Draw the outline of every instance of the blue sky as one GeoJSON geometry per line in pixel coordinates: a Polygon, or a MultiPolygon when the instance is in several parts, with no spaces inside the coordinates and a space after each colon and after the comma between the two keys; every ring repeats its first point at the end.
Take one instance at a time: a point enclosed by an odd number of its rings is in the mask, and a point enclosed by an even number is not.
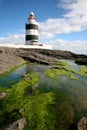
{"type": "Polygon", "coordinates": [[[44,1],[38,0],[0,0],[0,26],[0,44],[19,43],[24,44],[25,42],[25,23],[26,23],[30,12],[33,11],[35,14],[39,27],[39,42],[41,43],[48,44],[52,45],[54,49],[63,50],[68,50],[76,53],[87,54],[87,6],[87,0],[42,0],[44,1]]]}

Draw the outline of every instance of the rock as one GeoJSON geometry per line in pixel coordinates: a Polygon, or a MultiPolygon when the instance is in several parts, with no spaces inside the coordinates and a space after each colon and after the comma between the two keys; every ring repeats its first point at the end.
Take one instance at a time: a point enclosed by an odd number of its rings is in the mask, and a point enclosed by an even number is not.
{"type": "Polygon", "coordinates": [[[87,117],[81,117],[83,118],[79,121],[78,126],[78,130],[87,130],[87,117]]]}
{"type": "Polygon", "coordinates": [[[8,71],[12,68],[21,64],[25,62],[24,61],[36,62],[37,63],[44,64],[48,65],[53,64],[59,60],[57,59],[69,59],[73,60],[72,59],[79,63],[83,64],[87,64],[87,55],[78,55],[68,51],[55,50],[39,49],[33,49],[27,48],[29,49],[21,48],[14,48],[4,47],[0,47],[0,74],[1,74],[8,71]]]}
{"type": "Polygon", "coordinates": [[[0,99],[3,99],[7,94],[5,92],[1,92],[3,93],[0,93],[0,99]]]}
{"type": "Polygon", "coordinates": [[[75,63],[85,65],[87,65],[87,58],[78,58],[80,59],[76,59],[75,63]]]}
{"type": "Polygon", "coordinates": [[[24,59],[29,61],[32,62],[36,62],[36,63],[49,65],[54,63],[57,62],[57,59],[52,57],[43,55],[38,53],[33,54],[35,55],[30,54],[29,56],[29,54],[23,55],[22,59],[23,57],[24,59]]]}
{"type": "Polygon", "coordinates": [[[20,115],[23,111],[24,113],[24,108],[21,108],[19,111],[20,115]]]}
{"type": "Polygon", "coordinates": [[[0,48],[0,53],[1,51],[0,56],[0,74],[3,74],[4,72],[8,72],[10,69],[23,63],[24,63],[24,59],[20,57],[16,54],[16,50],[12,48],[0,48]]]}
{"type": "Polygon", "coordinates": [[[24,130],[24,129],[27,124],[26,118],[24,117],[14,122],[10,125],[8,126],[10,127],[3,129],[6,130],[24,130]]]}
{"type": "Polygon", "coordinates": [[[30,80],[32,78],[30,77],[26,74],[25,74],[22,76],[23,80],[30,80]]]}
{"type": "Polygon", "coordinates": [[[35,90],[38,85],[38,83],[32,86],[32,90],[35,90]]]}
{"type": "Polygon", "coordinates": [[[87,64],[87,55],[75,54],[71,52],[67,51],[57,50],[53,50],[39,49],[27,49],[19,48],[21,49],[17,49],[16,52],[17,54],[18,52],[18,55],[26,60],[28,60],[32,62],[36,62],[44,64],[51,64],[55,62],[59,59],[69,59],[77,61],[77,60],[81,58],[82,61],[82,58],[84,62],[83,63],[83,64],[87,64]]]}

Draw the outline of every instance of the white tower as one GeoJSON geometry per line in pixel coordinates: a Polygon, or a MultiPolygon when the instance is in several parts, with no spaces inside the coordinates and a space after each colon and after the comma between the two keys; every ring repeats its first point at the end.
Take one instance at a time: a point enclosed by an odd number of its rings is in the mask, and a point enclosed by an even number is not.
{"type": "Polygon", "coordinates": [[[26,43],[24,44],[29,45],[34,45],[38,44],[38,25],[36,21],[36,19],[33,12],[31,12],[29,17],[28,20],[28,24],[26,24],[26,37],[25,35],[26,39],[26,43]]]}

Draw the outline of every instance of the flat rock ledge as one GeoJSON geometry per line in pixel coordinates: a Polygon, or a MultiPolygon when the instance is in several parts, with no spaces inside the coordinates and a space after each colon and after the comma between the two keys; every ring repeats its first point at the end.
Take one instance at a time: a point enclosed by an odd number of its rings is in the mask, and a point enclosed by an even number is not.
{"type": "Polygon", "coordinates": [[[78,124],[78,130],[87,130],[87,117],[82,117],[78,124]]]}
{"type": "Polygon", "coordinates": [[[2,74],[9,71],[16,66],[18,66],[24,63],[25,61],[25,60],[17,55],[16,52],[13,48],[0,48],[0,74],[2,74]]]}
{"type": "Polygon", "coordinates": [[[76,59],[75,63],[85,65],[87,65],[87,58],[80,58],[76,59]]]}
{"type": "Polygon", "coordinates": [[[16,66],[18,66],[25,62],[26,61],[33,62],[41,64],[45,64],[48,65],[53,64],[59,60],[60,59],[68,59],[76,61],[76,63],[79,63],[87,65],[87,55],[81,55],[75,54],[71,52],[67,51],[55,50],[37,49],[31,49],[27,48],[29,49],[19,48],[14,48],[4,47],[0,47],[0,74],[2,74],[9,71],[10,70],[16,66]]]}

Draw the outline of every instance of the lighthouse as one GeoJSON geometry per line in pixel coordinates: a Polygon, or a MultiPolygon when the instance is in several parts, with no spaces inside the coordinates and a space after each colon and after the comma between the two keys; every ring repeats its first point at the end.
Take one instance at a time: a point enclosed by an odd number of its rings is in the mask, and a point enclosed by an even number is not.
{"type": "Polygon", "coordinates": [[[25,27],[26,31],[26,36],[25,37],[26,41],[25,45],[38,45],[38,25],[36,21],[36,19],[33,12],[31,12],[29,18],[28,17],[28,22],[25,26],[27,27],[25,27]]]}

